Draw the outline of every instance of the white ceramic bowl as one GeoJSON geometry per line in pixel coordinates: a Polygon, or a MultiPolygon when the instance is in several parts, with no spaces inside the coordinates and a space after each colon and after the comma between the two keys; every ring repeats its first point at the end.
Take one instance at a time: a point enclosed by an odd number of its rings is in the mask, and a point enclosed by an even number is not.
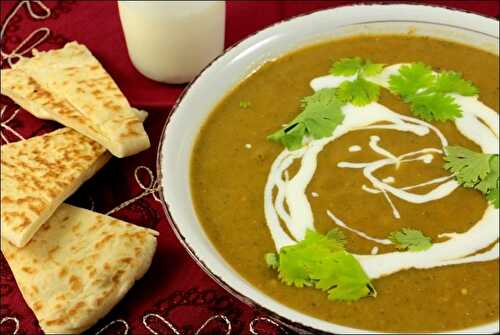
{"type": "MultiPolygon", "coordinates": [[[[193,206],[189,180],[190,160],[193,144],[200,128],[210,112],[229,90],[264,63],[303,46],[325,40],[360,34],[410,33],[456,41],[499,54],[499,23],[494,19],[466,12],[438,7],[402,4],[346,6],[301,16],[277,24],[255,34],[228,50],[205,69],[186,90],[178,101],[165,127],[158,155],[158,170],[161,176],[161,184],[163,191],[164,208],[178,237],[192,256],[204,270],[229,291],[245,302],[263,307],[278,320],[307,333],[316,333],[320,331],[336,333],[361,333],[367,330],[350,328],[334,324],[303,314],[272,299],[254,287],[231,268],[210,242],[198,220],[193,206]]],[[[455,331],[455,333],[494,333],[499,331],[499,321],[469,329],[455,331]]]]}

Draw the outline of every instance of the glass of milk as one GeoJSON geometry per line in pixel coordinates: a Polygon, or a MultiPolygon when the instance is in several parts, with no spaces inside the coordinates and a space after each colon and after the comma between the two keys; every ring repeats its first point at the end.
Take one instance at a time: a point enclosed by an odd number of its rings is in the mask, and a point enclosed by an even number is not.
{"type": "Polygon", "coordinates": [[[138,71],[150,79],[167,83],[176,84],[189,82],[212,60],[223,51],[224,45],[225,21],[225,1],[118,1],[119,13],[130,59],[138,71]]]}

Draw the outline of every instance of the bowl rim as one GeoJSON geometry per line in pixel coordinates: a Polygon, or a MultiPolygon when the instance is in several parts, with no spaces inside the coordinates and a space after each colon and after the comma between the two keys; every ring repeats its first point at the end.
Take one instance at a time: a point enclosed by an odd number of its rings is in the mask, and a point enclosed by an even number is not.
{"type": "MultiPolygon", "coordinates": [[[[223,52],[207,64],[184,88],[172,107],[165,121],[158,144],[156,163],[157,176],[159,183],[159,196],[164,213],[170,226],[176,237],[197,265],[220,286],[234,297],[251,307],[265,314],[272,322],[277,321],[279,327],[283,326],[302,331],[306,331],[312,334],[333,334],[285,317],[244,295],[227,283],[220,276],[213,272],[207,264],[198,256],[193,248],[187,241],[174,219],[164,193],[164,179],[162,166],[164,146],[166,146],[166,135],[172,118],[177,111],[184,98],[198,79],[216,62],[238,46],[244,43],[259,33],[272,29],[282,24],[299,18],[317,13],[349,7],[373,7],[382,6],[387,7],[404,5],[410,7],[428,7],[476,16],[493,21],[499,22],[500,18],[468,10],[440,4],[427,4],[410,1],[406,2],[400,1],[395,2],[377,1],[375,2],[362,2],[309,11],[283,19],[250,34],[240,40],[225,48],[223,52]]],[[[474,332],[478,327],[497,326],[500,320],[491,323],[473,326],[468,328],[444,331],[440,333],[467,333],[474,332]]],[[[323,320],[335,326],[357,332],[381,334],[390,332],[376,331],[346,326],[323,320]]],[[[452,25],[448,26],[493,37],[498,41],[499,37],[476,30],[452,25]]],[[[257,64],[248,75],[259,68],[263,64],[257,64]]],[[[302,315],[311,316],[293,308],[289,306],[302,315]]],[[[233,87],[247,78],[242,77],[233,87]]],[[[218,252],[212,242],[208,239],[209,244],[218,252]]],[[[253,284],[247,283],[259,291],[253,284]]],[[[417,21],[425,23],[432,23],[434,22],[417,21]]],[[[387,20],[391,22],[397,22],[397,20],[387,20]]],[[[271,300],[278,301],[269,296],[271,300]]],[[[401,22],[409,22],[407,19],[401,22]]],[[[440,23],[439,25],[447,26],[440,23]]]]}

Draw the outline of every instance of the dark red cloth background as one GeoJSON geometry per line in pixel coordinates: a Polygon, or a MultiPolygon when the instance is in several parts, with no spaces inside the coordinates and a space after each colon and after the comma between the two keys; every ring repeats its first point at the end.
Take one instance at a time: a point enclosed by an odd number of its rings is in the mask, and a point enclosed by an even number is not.
{"type": "MultiPolygon", "coordinates": [[[[141,76],[133,67],[128,57],[115,1],[43,1],[51,10],[51,16],[43,20],[35,20],[29,16],[25,6],[16,14],[7,27],[2,45],[2,51],[9,52],[32,31],[43,26],[49,27],[51,34],[38,48],[42,50],[61,47],[68,41],[75,40],[85,44],[103,64],[124,92],[133,106],[147,110],[151,113],[145,124],[153,146],[143,153],[123,159],[114,159],[68,201],[76,205],[105,213],[119,204],[140,194],[144,191],[134,177],[134,170],[141,166],[148,167],[156,178],[155,164],[158,142],[166,117],[184,86],[159,84],[141,76]]],[[[203,328],[205,321],[215,315],[224,315],[230,320],[233,334],[249,334],[249,324],[258,317],[265,316],[265,312],[254,310],[231,296],[203,272],[189,256],[177,240],[168,223],[161,206],[152,194],[148,194],[113,215],[121,219],[158,230],[160,234],[158,248],[151,268],[145,276],[109,314],[87,333],[94,334],[105,328],[100,334],[125,334],[125,321],[129,328],[128,334],[150,334],[142,320],[147,313],[154,313],[163,317],[171,326],[155,317],[148,318],[145,322],[154,330],[161,334],[194,334],[202,327],[201,334],[226,334],[225,327],[220,318],[213,319],[203,328]]],[[[226,46],[233,44],[252,33],[283,19],[315,10],[349,4],[356,1],[227,1],[226,46]]],[[[15,334],[16,320],[20,323],[17,334],[41,334],[37,321],[25,303],[4,258],[0,255],[0,334],[15,334]]],[[[60,125],[39,120],[22,110],[8,125],[26,138],[41,134],[56,129],[60,125]]],[[[498,0],[488,1],[419,1],[427,3],[459,8],[497,17],[499,13],[498,0]]],[[[254,321],[258,334],[278,334],[286,332],[264,321],[254,321]]],[[[14,1],[1,1],[0,21],[3,24],[18,2],[14,1]]],[[[0,108],[7,106],[1,122],[7,120],[17,107],[8,98],[0,97],[0,108]]],[[[139,168],[138,177],[143,186],[154,185],[144,168],[139,168]]],[[[14,134],[2,127],[2,134],[10,141],[18,140],[14,134]]],[[[36,13],[41,9],[34,3],[32,7],[36,13]]]]}

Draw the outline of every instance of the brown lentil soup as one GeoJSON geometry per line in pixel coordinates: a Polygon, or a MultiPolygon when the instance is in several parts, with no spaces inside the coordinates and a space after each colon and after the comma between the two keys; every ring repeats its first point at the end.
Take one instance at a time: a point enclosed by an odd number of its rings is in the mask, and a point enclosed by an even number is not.
{"type": "MultiPolygon", "coordinates": [[[[271,164],[283,148],[265,138],[298,114],[301,99],[312,93],[309,83],[313,78],[327,74],[333,59],[357,56],[386,64],[421,61],[438,69],[448,69],[462,72],[465,78],[474,82],[480,89],[480,100],[498,112],[499,104],[499,60],[497,56],[466,46],[446,41],[405,35],[401,36],[360,36],[306,47],[265,64],[231,91],[216,107],[201,130],[192,155],[191,179],[194,202],[200,221],[214,245],[232,267],[252,284],[276,300],[302,312],[334,323],[359,328],[388,331],[440,331],[474,326],[497,320],[499,311],[499,261],[494,261],[422,270],[402,271],[373,281],[379,296],[349,303],[330,301],[324,293],[314,289],[289,287],[279,281],[275,272],[266,266],[263,255],[275,249],[264,218],[263,191],[271,164]],[[240,101],[248,101],[252,104],[247,108],[240,107],[240,101]]],[[[487,203],[480,193],[470,189],[460,188],[442,200],[419,205],[393,199],[403,218],[396,220],[383,197],[364,192],[360,187],[367,181],[359,170],[337,168],[338,161],[371,161],[378,157],[372,151],[349,152],[348,148],[354,144],[367,143],[370,135],[380,135],[384,140],[384,146],[393,152],[399,154],[439,144],[437,136],[420,136],[389,130],[365,130],[348,133],[327,146],[319,156],[316,172],[306,192],[317,192],[320,197],[310,197],[317,231],[326,232],[335,226],[325,213],[328,208],[348,221],[351,227],[381,238],[405,226],[419,229],[436,241],[441,232],[465,232],[481,218],[487,203]]],[[[416,184],[443,174],[443,162],[440,157],[429,164],[405,164],[396,173],[393,166],[387,166],[377,172],[382,175],[394,174],[401,185],[416,184]]],[[[452,122],[434,123],[453,144],[479,150],[477,145],[460,134],[452,122]]],[[[348,251],[368,254],[375,244],[345,230],[348,251]]],[[[379,103],[399,113],[410,115],[408,105],[383,89],[379,103]]],[[[391,246],[382,246],[380,252],[393,251],[391,246]]]]}

